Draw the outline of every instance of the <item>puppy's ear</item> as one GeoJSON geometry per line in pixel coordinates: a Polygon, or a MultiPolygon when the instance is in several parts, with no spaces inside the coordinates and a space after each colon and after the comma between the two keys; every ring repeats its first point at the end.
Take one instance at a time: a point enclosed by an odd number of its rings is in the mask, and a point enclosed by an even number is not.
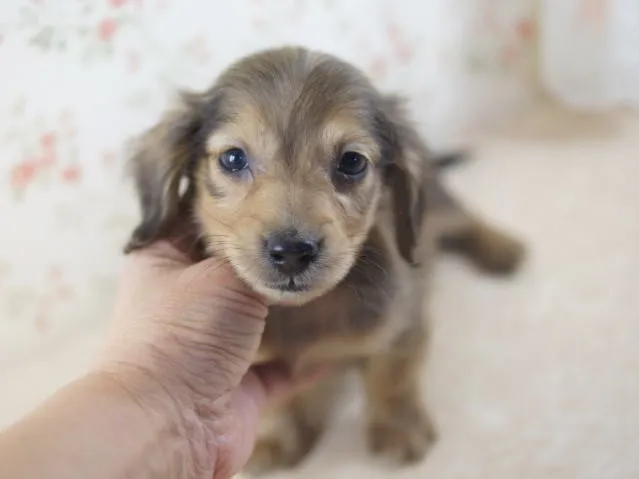
{"type": "Polygon", "coordinates": [[[425,217],[426,203],[425,183],[428,172],[428,158],[430,154],[427,147],[411,123],[400,98],[392,96],[382,98],[381,135],[384,150],[383,154],[387,163],[386,177],[391,193],[393,205],[394,224],[396,243],[401,256],[412,265],[419,265],[422,260],[422,231],[425,217]]]}
{"type": "Polygon", "coordinates": [[[204,95],[182,93],[177,106],[166,112],[158,123],[141,135],[134,147],[134,153],[128,166],[133,177],[141,209],[142,218],[125,248],[125,253],[129,253],[169,234],[171,226],[181,214],[189,214],[192,191],[192,174],[196,160],[204,153],[203,130],[207,121],[206,100],[204,95]],[[189,190],[180,193],[181,182],[185,179],[189,182],[189,190]]]}

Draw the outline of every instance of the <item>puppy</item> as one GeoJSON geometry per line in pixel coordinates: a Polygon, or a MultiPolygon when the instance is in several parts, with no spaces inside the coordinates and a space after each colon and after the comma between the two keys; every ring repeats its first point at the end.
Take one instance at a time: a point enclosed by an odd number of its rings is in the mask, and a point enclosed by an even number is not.
{"type": "Polygon", "coordinates": [[[373,452],[391,455],[404,464],[421,459],[435,440],[435,430],[420,398],[420,379],[428,337],[427,284],[433,256],[440,246],[462,253],[487,272],[510,273],[519,265],[524,249],[519,242],[476,217],[450,195],[439,180],[439,166],[451,161],[434,157],[409,120],[398,97],[381,94],[358,69],[330,55],[299,48],[289,47],[255,53],[230,66],[206,92],[182,94],[180,103],[143,136],[131,163],[143,216],[125,251],[136,250],[167,234],[177,216],[189,214],[198,232],[201,255],[219,255],[229,261],[243,280],[272,303],[260,351],[260,359],[285,361],[295,370],[327,362],[340,364],[332,375],[294,398],[286,407],[272,413],[279,426],[265,432],[254,453],[250,468],[257,471],[300,463],[320,437],[337,393],[344,365],[356,367],[363,377],[367,402],[368,443],[373,452]]]}

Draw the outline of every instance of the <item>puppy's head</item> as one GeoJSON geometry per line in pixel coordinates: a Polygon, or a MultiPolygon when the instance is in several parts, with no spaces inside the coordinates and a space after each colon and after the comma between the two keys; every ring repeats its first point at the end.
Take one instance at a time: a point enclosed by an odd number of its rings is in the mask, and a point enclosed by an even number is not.
{"type": "Polygon", "coordinates": [[[405,154],[400,121],[394,113],[395,103],[379,94],[360,71],[334,57],[291,47],[254,54],[231,66],[207,93],[183,95],[180,105],[145,134],[132,163],[142,206],[143,218],[129,244],[129,251],[166,235],[176,215],[190,210],[207,251],[227,259],[248,284],[275,303],[302,304],[327,292],[343,279],[358,257],[361,246],[374,222],[381,197],[388,189],[394,198],[398,249],[410,261],[421,214],[418,173],[405,154]],[[180,191],[182,181],[188,181],[187,191],[180,191]]]}

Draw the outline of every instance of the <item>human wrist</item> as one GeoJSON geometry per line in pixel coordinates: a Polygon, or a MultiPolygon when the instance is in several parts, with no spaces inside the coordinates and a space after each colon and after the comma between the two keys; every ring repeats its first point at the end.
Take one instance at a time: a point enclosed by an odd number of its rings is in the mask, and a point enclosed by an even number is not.
{"type": "Polygon", "coordinates": [[[0,476],[18,479],[44,476],[54,479],[70,479],[90,477],[97,479],[119,477],[144,478],[177,477],[210,478],[215,476],[216,450],[207,446],[214,443],[199,431],[205,431],[197,419],[190,421],[186,409],[166,392],[161,384],[146,376],[127,370],[95,369],[62,389],[29,415],[0,434],[0,476]]]}
{"type": "Polygon", "coordinates": [[[216,458],[215,438],[213,430],[203,417],[202,407],[182,385],[170,383],[165,377],[143,367],[123,362],[110,362],[101,365],[85,378],[97,384],[117,401],[130,419],[130,423],[124,425],[127,429],[137,427],[137,431],[115,431],[115,433],[133,434],[139,438],[137,444],[140,448],[139,464],[132,466],[150,477],[176,477],[211,478],[215,470],[216,458]]]}

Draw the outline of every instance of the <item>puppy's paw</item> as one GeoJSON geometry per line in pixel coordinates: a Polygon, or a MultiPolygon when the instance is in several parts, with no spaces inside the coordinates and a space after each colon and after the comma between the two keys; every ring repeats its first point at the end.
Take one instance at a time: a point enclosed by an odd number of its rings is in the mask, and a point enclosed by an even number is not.
{"type": "Polygon", "coordinates": [[[269,438],[258,441],[248,463],[243,472],[246,477],[258,477],[283,468],[290,467],[291,463],[291,451],[286,445],[274,438],[269,438]]]}
{"type": "Polygon", "coordinates": [[[436,441],[437,435],[433,425],[424,411],[416,408],[412,413],[404,410],[393,416],[371,422],[368,429],[368,447],[372,453],[386,457],[405,465],[417,462],[424,458],[436,441]]]}
{"type": "Polygon", "coordinates": [[[295,434],[284,434],[263,438],[258,441],[248,464],[243,473],[248,477],[258,477],[278,470],[294,468],[302,462],[311,451],[319,436],[319,432],[308,428],[302,428],[301,425],[295,434]]]}
{"type": "Polygon", "coordinates": [[[526,249],[523,243],[507,234],[496,230],[484,230],[478,238],[475,245],[474,258],[478,266],[485,272],[498,275],[510,275],[515,273],[522,264],[525,257],[526,249]]]}

